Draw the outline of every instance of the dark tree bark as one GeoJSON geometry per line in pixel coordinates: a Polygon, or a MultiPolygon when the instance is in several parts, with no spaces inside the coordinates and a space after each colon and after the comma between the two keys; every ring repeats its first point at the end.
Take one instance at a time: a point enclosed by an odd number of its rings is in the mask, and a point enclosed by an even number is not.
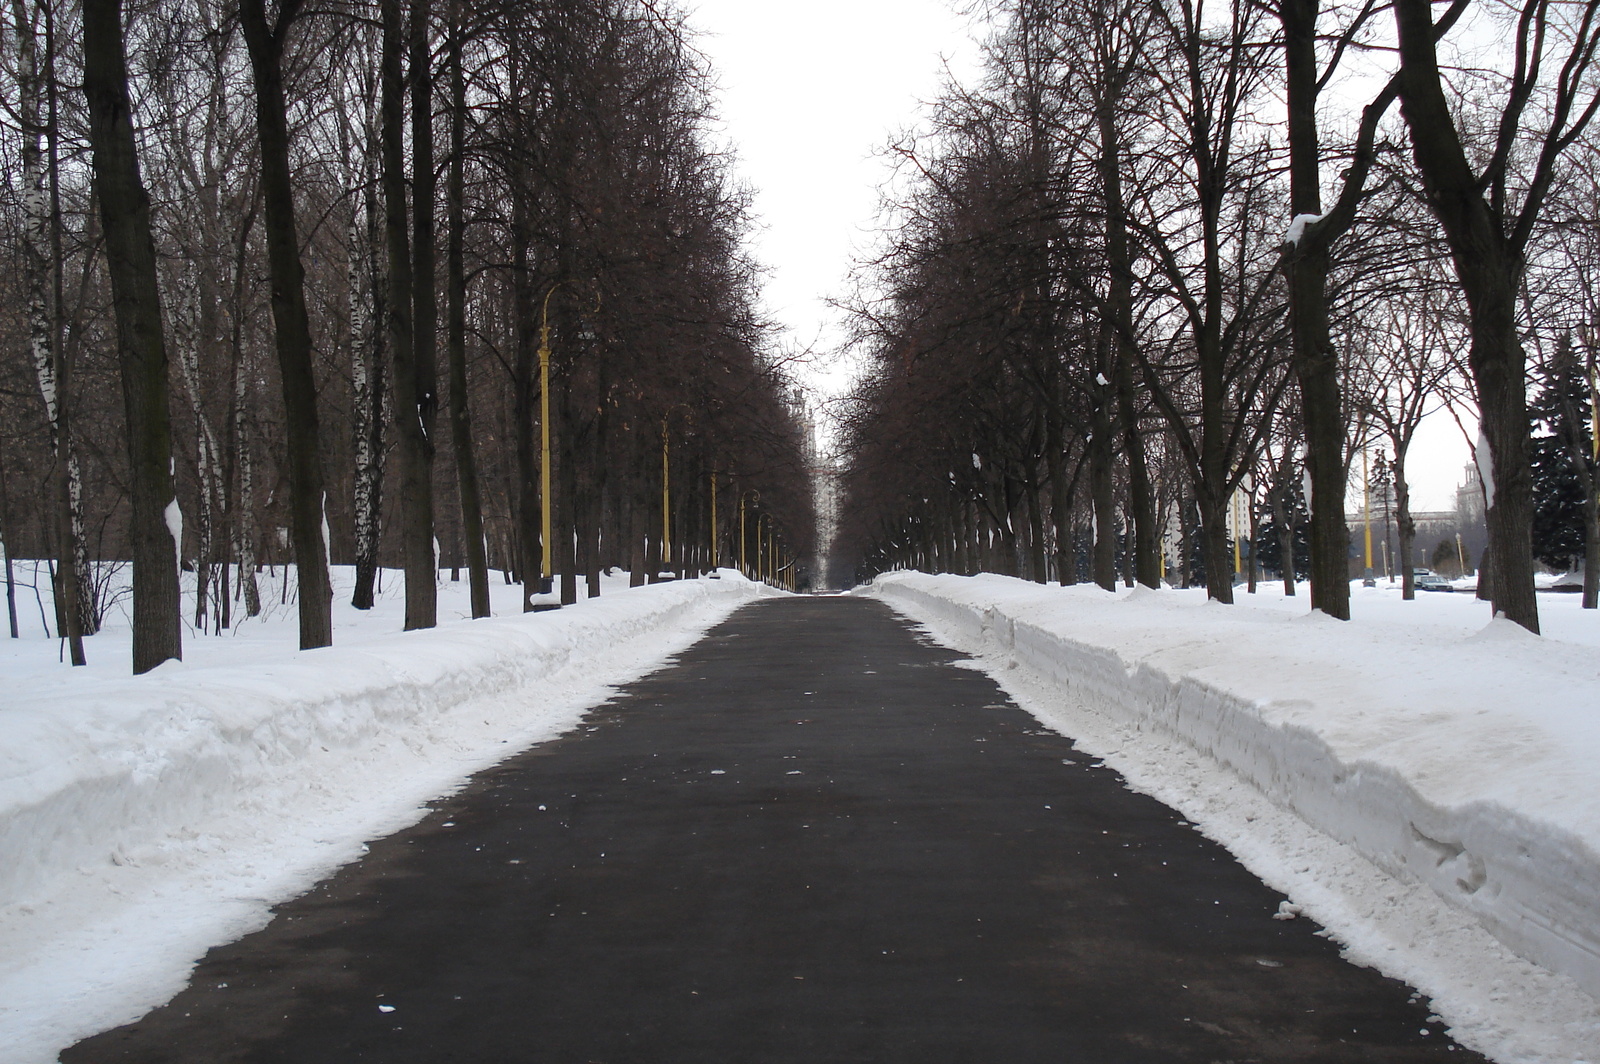
{"type": "Polygon", "coordinates": [[[380,17],[382,21],[380,131],[389,289],[389,345],[393,361],[394,422],[397,428],[401,479],[401,537],[406,589],[405,630],[432,627],[436,617],[436,576],[432,519],[431,465],[433,448],[424,407],[427,397],[420,386],[414,334],[414,277],[407,212],[404,136],[405,82],[403,64],[405,34],[399,0],[380,0],[380,17]]]}
{"type": "Polygon", "coordinates": [[[325,496],[318,444],[319,432],[310,330],[304,295],[304,271],[300,258],[289,159],[289,139],[282,67],[284,45],[301,8],[301,0],[282,0],[275,20],[269,26],[263,0],[241,0],[241,25],[250,55],[255,84],[256,117],[261,153],[261,185],[271,284],[271,299],[286,421],[292,539],[299,588],[298,605],[301,650],[326,646],[332,643],[331,594],[327,566],[327,545],[323,537],[325,496]]]}
{"type": "Polygon", "coordinates": [[[1116,586],[1116,537],[1114,471],[1114,434],[1113,425],[1115,394],[1105,370],[1115,368],[1107,364],[1115,348],[1110,327],[1100,329],[1100,357],[1096,361],[1100,371],[1089,389],[1093,410],[1089,448],[1089,486],[1093,515],[1094,539],[1092,565],[1095,584],[1108,591],[1114,591],[1116,586]]]}
{"type": "Polygon", "coordinates": [[[436,251],[436,179],[433,122],[433,80],[431,50],[431,0],[412,0],[409,27],[412,172],[413,336],[411,377],[414,381],[414,409],[421,439],[414,455],[419,467],[411,471],[414,483],[407,491],[406,544],[406,629],[431,628],[437,624],[437,545],[433,493],[433,463],[436,455],[435,432],[438,411],[436,251]]]}
{"type": "Polygon", "coordinates": [[[1482,428],[1493,465],[1487,516],[1489,542],[1482,567],[1491,573],[1490,595],[1495,611],[1532,631],[1540,631],[1533,581],[1531,476],[1527,441],[1526,360],[1517,332],[1518,295],[1525,267],[1525,252],[1562,151],[1580,136],[1600,105],[1600,94],[1579,106],[1595,51],[1600,0],[1583,4],[1565,39],[1569,54],[1558,64],[1546,55],[1548,6],[1543,0],[1524,0],[1515,43],[1518,62],[1499,119],[1494,151],[1479,174],[1473,170],[1443,90],[1430,0],[1396,0],[1393,7],[1401,47],[1400,100],[1429,204],[1446,237],[1469,310],[1470,344],[1467,358],[1477,386],[1482,428]],[[1543,131],[1522,147],[1535,161],[1519,206],[1512,207],[1506,190],[1507,175],[1542,68],[1560,67],[1545,114],[1533,124],[1543,131]]]}
{"type": "Polygon", "coordinates": [[[450,415],[463,529],[464,548],[469,574],[472,617],[489,617],[490,607],[482,511],[472,435],[466,367],[466,284],[464,264],[465,232],[464,181],[466,109],[460,0],[451,0],[448,51],[451,86],[451,146],[448,185],[447,306],[447,339],[450,381],[450,415]]]}
{"type": "MultiPolygon", "coordinates": [[[[1345,428],[1338,353],[1332,341],[1326,293],[1330,262],[1327,247],[1335,235],[1331,219],[1324,231],[1306,240],[1288,265],[1294,370],[1301,395],[1310,486],[1310,595],[1312,608],[1344,621],[1349,619],[1348,533],[1344,513],[1346,477],[1345,428]]],[[[1317,121],[1318,69],[1315,49],[1318,0],[1281,0],[1287,82],[1291,212],[1295,216],[1321,216],[1321,160],[1317,121]]],[[[1292,574],[1292,555],[1286,569],[1292,574]]]]}
{"type": "Polygon", "coordinates": [[[564,373],[559,385],[553,383],[552,388],[558,388],[557,402],[552,405],[552,431],[556,442],[552,449],[555,466],[555,480],[558,484],[553,524],[554,547],[553,560],[559,575],[559,603],[564,606],[576,604],[578,596],[577,590],[578,562],[576,545],[579,511],[578,487],[579,469],[579,441],[575,438],[572,396],[573,388],[572,374],[564,373]]]}
{"type": "Polygon", "coordinates": [[[540,395],[538,352],[543,346],[535,296],[533,268],[527,251],[532,238],[525,170],[519,165],[512,166],[517,182],[511,190],[512,212],[510,231],[513,244],[511,280],[514,312],[515,357],[513,367],[513,407],[517,500],[517,543],[524,562],[520,574],[523,593],[523,613],[534,610],[533,595],[549,593],[549,579],[544,571],[544,539],[542,531],[544,508],[549,502],[541,488],[542,473],[536,431],[543,430],[535,411],[540,395]]]}
{"type": "Polygon", "coordinates": [[[1123,151],[1118,112],[1124,105],[1129,82],[1144,59],[1142,30],[1121,43],[1116,38],[1141,21],[1137,12],[1123,8],[1112,26],[1095,27],[1099,87],[1095,117],[1098,139],[1097,163],[1105,212],[1105,248],[1107,279],[1106,314],[1114,329],[1115,364],[1111,375],[1129,477],[1129,516],[1132,527],[1134,579],[1150,588],[1160,587],[1160,545],[1154,503],[1136,405],[1134,378],[1138,362],[1137,341],[1133,318],[1133,267],[1122,181],[1123,151]]]}
{"type": "Polygon", "coordinates": [[[126,411],[132,504],[130,531],[133,566],[132,668],[135,674],[145,673],[167,660],[182,658],[177,529],[179,522],[174,483],[166,349],[148,197],[141,178],[130,104],[119,0],[83,0],[82,13],[84,36],[84,91],[89,114],[96,196],[99,206],[117,328],[119,358],[126,411]]]}
{"type": "MultiPolygon", "coordinates": [[[[1378,123],[1400,93],[1400,77],[1392,78],[1362,113],[1351,165],[1342,173],[1338,201],[1324,216],[1321,205],[1321,149],[1317,113],[1320,90],[1334,71],[1319,72],[1316,53],[1318,0],[1280,0],[1279,12],[1284,32],[1292,216],[1305,221],[1299,240],[1284,245],[1284,269],[1289,282],[1291,335],[1307,452],[1306,465],[1311,486],[1309,544],[1312,607],[1340,619],[1349,620],[1348,530],[1345,523],[1347,473],[1345,401],[1340,381],[1339,355],[1331,336],[1327,294],[1332,245],[1353,226],[1372,165],[1378,123]]],[[[1465,11],[1465,0],[1456,0],[1437,31],[1442,33],[1465,11]]]]}

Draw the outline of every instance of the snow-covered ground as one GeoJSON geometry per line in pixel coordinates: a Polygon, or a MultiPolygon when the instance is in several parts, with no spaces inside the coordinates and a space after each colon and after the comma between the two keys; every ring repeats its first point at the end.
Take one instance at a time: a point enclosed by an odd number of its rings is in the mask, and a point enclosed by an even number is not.
{"type": "MultiPolygon", "coordinates": [[[[335,570],[335,646],[300,653],[294,605],[283,600],[282,572],[262,580],[268,611],[221,636],[185,634],[184,659],[132,678],[127,620],[115,609],[105,631],[88,640],[86,669],[63,666],[30,590],[19,599],[24,638],[0,644],[0,1064],[43,1064],[76,1039],[134,1019],[181,989],[194,962],[209,948],[266,925],[271,904],[294,896],[363,852],[365,842],[417,821],[433,799],[511,753],[569,730],[615,686],[649,672],[737,606],[769,591],[726,569],[718,578],[628,589],[626,577],[607,577],[602,596],[556,612],[520,614],[520,589],[492,576],[495,618],[470,622],[466,584],[441,581],[438,629],[402,634],[403,583],[389,572],[377,608],[363,613],[347,606],[351,571],[335,570]]],[[[31,580],[30,562],[19,562],[19,578],[31,580]]]]}
{"type": "Polygon", "coordinates": [[[1354,588],[1350,624],[1307,612],[1306,600],[1270,586],[1230,607],[1206,602],[1202,592],[1047,587],[998,576],[959,577],[894,572],[867,587],[995,677],[1025,708],[1122,773],[1132,786],[1173,806],[1288,898],[1283,915],[1301,911],[1322,924],[1352,958],[1419,987],[1458,1040],[1506,1064],[1600,1063],[1600,645],[1600,618],[1569,594],[1540,594],[1544,639],[1497,619],[1471,595],[1432,593],[1404,603],[1396,587],[1354,588]]]}

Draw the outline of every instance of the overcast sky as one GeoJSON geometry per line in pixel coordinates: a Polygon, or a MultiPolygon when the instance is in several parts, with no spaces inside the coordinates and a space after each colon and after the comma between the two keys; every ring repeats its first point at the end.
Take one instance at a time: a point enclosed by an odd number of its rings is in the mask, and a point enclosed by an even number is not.
{"type": "MultiPolygon", "coordinates": [[[[762,227],[753,240],[754,252],[769,269],[765,300],[769,313],[787,329],[789,347],[813,347],[822,360],[810,375],[815,388],[837,392],[847,383],[847,369],[826,360],[842,343],[839,318],[825,300],[846,294],[852,258],[871,245],[878,188],[889,173],[880,151],[895,133],[918,122],[921,103],[936,98],[947,72],[970,84],[980,61],[971,23],[946,0],[811,0],[803,5],[757,0],[688,0],[699,46],[715,70],[723,132],[738,154],[738,175],[755,190],[755,212],[762,227]]],[[[1468,451],[1459,429],[1446,414],[1426,423],[1411,455],[1414,508],[1451,509],[1468,451]]]]}
{"type": "Polygon", "coordinates": [[[870,243],[879,186],[888,172],[879,152],[892,135],[916,121],[920,102],[937,97],[946,61],[958,76],[970,76],[978,55],[966,21],[943,0],[812,0],[804,4],[753,2],[749,0],[690,0],[691,23],[703,33],[698,43],[710,59],[720,86],[719,101],[726,134],[739,156],[739,173],[755,190],[755,211],[763,227],[754,240],[757,256],[771,271],[766,290],[767,309],[790,331],[790,343],[826,354],[839,346],[838,316],[826,306],[828,295],[844,295],[853,254],[870,243]]]}

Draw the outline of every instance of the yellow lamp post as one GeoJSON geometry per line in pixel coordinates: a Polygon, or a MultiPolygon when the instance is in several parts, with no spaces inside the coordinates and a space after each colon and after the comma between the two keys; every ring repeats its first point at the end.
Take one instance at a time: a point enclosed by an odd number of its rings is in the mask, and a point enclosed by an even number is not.
{"type": "Polygon", "coordinates": [[[714,468],[711,473],[710,484],[710,566],[713,572],[718,568],[718,536],[717,513],[717,474],[714,468]]]}
{"type": "Polygon", "coordinates": [[[1376,586],[1373,571],[1373,555],[1371,521],[1371,500],[1367,449],[1363,446],[1362,452],[1363,466],[1363,487],[1364,558],[1365,562],[1363,586],[1370,587],[1376,586]]]}
{"type": "Polygon", "coordinates": [[[1231,511],[1233,539],[1234,571],[1236,577],[1242,570],[1241,538],[1240,493],[1236,488],[1231,500],[1231,511]]]}

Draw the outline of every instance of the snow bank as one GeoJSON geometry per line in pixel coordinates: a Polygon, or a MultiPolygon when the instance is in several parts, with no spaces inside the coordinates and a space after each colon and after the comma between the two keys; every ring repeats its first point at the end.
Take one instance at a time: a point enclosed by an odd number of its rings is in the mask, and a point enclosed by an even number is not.
{"type": "Polygon", "coordinates": [[[1087,584],[1063,590],[990,575],[971,578],[899,573],[882,576],[869,589],[963,650],[980,655],[1008,688],[1020,679],[1026,707],[1076,739],[1083,728],[1099,729],[1089,748],[1115,764],[1126,753],[1129,781],[1173,803],[1275,886],[1294,895],[1360,959],[1408,980],[1429,994],[1463,1040],[1504,1060],[1592,1060],[1600,1033],[1600,687],[1600,664],[1592,648],[1535,637],[1500,619],[1471,634],[1424,619],[1434,603],[1404,603],[1411,619],[1340,623],[1320,614],[1213,604],[1183,592],[1138,590],[1114,595],[1087,584]],[[1342,845],[1310,839],[1274,811],[1285,811],[1342,845]],[[1228,782],[1200,780],[1208,771],[1246,781],[1254,791],[1242,798],[1228,782]],[[1401,897],[1422,883],[1438,898],[1401,897]],[[1502,945],[1548,972],[1508,957],[1502,945]],[[1313,856],[1284,858],[1286,846],[1313,856]],[[1229,810],[1254,801],[1247,816],[1229,810]]]}
{"type": "Polygon", "coordinates": [[[42,1062],[79,1037],[134,1018],[180,989],[193,963],[211,946],[265,925],[271,903],[293,896],[363,851],[362,843],[418,819],[425,803],[477,770],[569,728],[615,684],[640,676],[763,589],[726,570],[720,579],[664,583],[589,600],[560,611],[461,623],[247,663],[196,667],[172,662],[140,678],[78,673],[0,691],[0,1063],[42,1062]]]}

